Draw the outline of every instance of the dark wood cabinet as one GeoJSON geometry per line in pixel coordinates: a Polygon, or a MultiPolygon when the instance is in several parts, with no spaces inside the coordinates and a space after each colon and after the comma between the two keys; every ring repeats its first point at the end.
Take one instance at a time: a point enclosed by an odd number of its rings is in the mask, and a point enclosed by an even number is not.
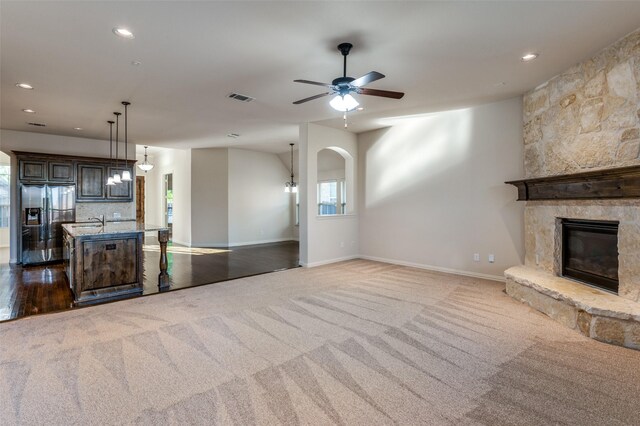
{"type": "Polygon", "coordinates": [[[128,297],[142,293],[143,275],[143,256],[142,252],[144,232],[140,231],[90,234],[75,234],[67,228],[64,229],[67,248],[66,271],[70,286],[74,294],[75,304],[79,306],[85,305],[128,297]]]}
{"type": "Polygon", "coordinates": [[[76,202],[130,202],[134,200],[135,160],[129,160],[126,169],[122,163],[119,167],[113,167],[113,160],[108,159],[76,156],[53,155],[49,154],[14,151],[17,157],[19,166],[19,181],[26,183],[76,184],[76,202]],[[117,171],[122,175],[123,170],[129,170],[132,180],[111,186],[106,186],[107,178],[117,171]]]}
{"type": "Polygon", "coordinates": [[[67,183],[75,181],[75,171],[72,162],[64,162],[48,161],[48,180],[54,182],[65,182],[67,183]]]}
{"type": "Polygon", "coordinates": [[[27,181],[47,181],[47,160],[31,159],[25,159],[19,161],[19,172],[20,180],[27,181]]]}
{"type": "MultiPolygon", "coordinates": [[[[124,181],[119,184],[112,186],[107,186],[107,192],[106,199],[114,201],[125,200],[130,201],[133,199],[132,186],[132,181],[124,182],[124,181]]],[[[123,167],[118,168],[112,167],[108,167],[108,176],[113,176],[113,174],[117,172],[122,176],[124,170],[128,170],[134,180],[132,168],[128,167],[126,169],[123,167]]]]}
{"type": "Polygon", "coordinates": [[[82,291],[121,285],[139,284],[138,274],[139,266],[137,262],[138,242],[138,237],[131,238],[85,241],[82,245],[83,255],[82,264],[82,291]]]}
{"type": "Polygon", "coordinates": [[[83,164],[79,163],[77,166],[77,188],[76,195],[77,201],[100,201],[105,199],[106,195],[105,187],[106,181],[106,169],[104,165],[94,164],[83,164]]]}

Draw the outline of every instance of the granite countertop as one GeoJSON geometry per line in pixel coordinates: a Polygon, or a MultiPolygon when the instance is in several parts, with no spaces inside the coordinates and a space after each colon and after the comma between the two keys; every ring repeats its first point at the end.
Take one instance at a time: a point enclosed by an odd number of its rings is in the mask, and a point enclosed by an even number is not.
{"type": "Polygon", "coordinates": [[[160,226],[131,221],[123,221],[121,222],[108,222],[103,226],[97,222],[85,222],[67,223],[62,225],[63,228],[70,236],[74,238],[93,235],[111,235],[129,233],[139,233],[149,231],[167,230],[168,228],[160,226]]]}

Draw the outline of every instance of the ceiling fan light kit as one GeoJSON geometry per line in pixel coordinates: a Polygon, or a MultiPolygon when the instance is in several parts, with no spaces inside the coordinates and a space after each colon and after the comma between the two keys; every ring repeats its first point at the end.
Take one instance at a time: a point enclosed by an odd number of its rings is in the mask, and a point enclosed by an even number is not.
{"type": "Polygon", "coordinates": [[[347,76],[347,57],[353,45],[350,43],[341,43],[337,47],[343,56],[343,76],[333,80],[331,84],[318,82],[307,80],[294,80],[294,82],[321,86],[330,89],[330,91],[292,102],[297,105],[329,95],[336,95],[330,102],[330,106],[336,110],[344,113],[356,109],[359,105],[358,101],[351,94],[375,96],[396,99],[401,99],[405,93],[382,90],[364,88],[365,85],[385,77],[386,76],[376,71],[372,71],[357,79],[347,76]]]}
{"type": "Polygon", "coordinates": [[[330,102],[330,106],[336,110],[342,112],[347,112],[356,109],[359,105],[355,98],[349,94],[343,95],[338,95],[333,98],[330,102]]]}

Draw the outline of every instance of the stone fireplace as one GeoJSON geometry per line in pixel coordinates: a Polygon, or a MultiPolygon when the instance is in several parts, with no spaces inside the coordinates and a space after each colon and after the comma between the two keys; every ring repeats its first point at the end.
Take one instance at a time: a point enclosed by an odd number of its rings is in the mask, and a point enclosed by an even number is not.
{"type": "Polygon", "coordinates": [[[557,276],[562,276],[563,239],[562,226],[562,218],[580,220],[610,222],[617,222],[618,285],[617,294],[622,297],[636,302],[640,302],[640,205],[638,201],[625,201],[597,200],[589,201],[567,200],[557,201],[528,201],[525,210],[525,266],[544,271],[557,276]]]}
{"type": "MultiPolygon", "coordinates": [[[[575,183],[561,182],[554,187],[545,182],[519,187],[519,198],[526,200],[525,215],[525,265],[506,270],[507,293],[592,338],[633,348],[640,349],[640,197],[640,179],[633,177],[625,181],[626,188],[621,189],[616,178],[610,179],[601,192],[597,182],[588,179],[575,183]],[[608,291],[600,290],[563,277],[563,219],[592,223],[596,221],[617,225],[617,231],[602,240],[602,246],[617,247],[617,294],[615,294],[615,274],[608,270],[596,274],[610,279],[608,291]],[[618,238],[614,243],[611,235],[618,238]]],[[[636,30],[591,58],[544,83],[524,96],[524,147],[525,179],[538,180],[596,172],[617,170],[640,165],[640,30],[636,30]]],[[[606,262],[611,267],[615,264],[610,257],[606,262]]],[[[582,264],[589,270],[595,265],[582,264]]]]}

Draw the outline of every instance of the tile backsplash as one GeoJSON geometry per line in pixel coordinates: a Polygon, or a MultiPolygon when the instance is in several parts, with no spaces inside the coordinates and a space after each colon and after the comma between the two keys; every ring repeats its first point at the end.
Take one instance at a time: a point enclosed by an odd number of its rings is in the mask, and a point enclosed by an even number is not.
{"type": "Polygon", "coordinates": [[[97,217],[101,215],[104,215],[107,221],[116,221],[135,220],[136,216],[135,206],[135,202],[113,202],[88,203],[84,202],[82,203],[76,203],[76,221],[80,222],[85,221],[92,217],[97,217]]]}

